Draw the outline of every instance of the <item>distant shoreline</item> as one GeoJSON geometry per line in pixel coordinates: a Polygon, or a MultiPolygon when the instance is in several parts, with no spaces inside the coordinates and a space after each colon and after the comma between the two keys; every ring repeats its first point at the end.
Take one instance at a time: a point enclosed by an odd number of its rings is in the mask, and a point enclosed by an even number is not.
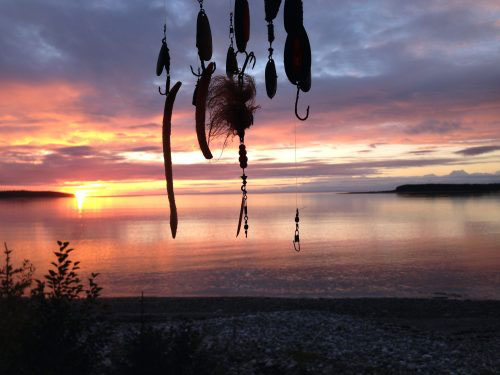
{"type": "Polygon", "coordinates": [[[402,185],[393,190],[381,191],[354,192],[350,192],[346,194],[392,194],[416,196],[464,196],[477,195],[500,194],[500,183],[493,183],[489,184],[412,184],[402,185]]]}
{"type": "Polygon", "coordinates": [[[10,191],[0,191],[0,199],[28,199],[51,198],[63,198],[74,197],[74,195],[69,193],[56,192],[52,191],[39,191],[17,190],[12,190],[10,191]]]}

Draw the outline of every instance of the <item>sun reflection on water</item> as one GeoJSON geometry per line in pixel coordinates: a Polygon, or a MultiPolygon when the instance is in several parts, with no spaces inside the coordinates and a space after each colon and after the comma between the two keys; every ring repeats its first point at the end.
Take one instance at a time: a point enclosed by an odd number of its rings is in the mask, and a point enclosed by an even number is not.
{"type": "Polygon", "coordinates": [[[81,212],[83,209],[85,200],[87,196],[88,191],[76,191],[75,194],[76,203],[78,211],[81,212]]]}

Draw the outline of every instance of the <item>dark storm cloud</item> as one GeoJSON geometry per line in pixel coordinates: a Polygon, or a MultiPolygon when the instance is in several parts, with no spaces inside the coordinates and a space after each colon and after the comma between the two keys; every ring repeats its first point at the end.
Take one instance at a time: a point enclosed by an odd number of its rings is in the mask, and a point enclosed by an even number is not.
{"type": "Polygon", "coordinates": [[[465,156],[472,156],[484,154],[500,150],[500,146],[498,145],[493,145],[491,146],[482,146],[472,147],[457,151],[456,153],[465,156]]]}

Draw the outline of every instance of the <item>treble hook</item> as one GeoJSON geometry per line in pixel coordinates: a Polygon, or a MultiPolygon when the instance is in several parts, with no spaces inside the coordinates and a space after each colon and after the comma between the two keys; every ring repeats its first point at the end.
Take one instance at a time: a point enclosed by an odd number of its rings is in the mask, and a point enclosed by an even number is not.
{"type": "MultiPolygon", "coordinates": [[[[196,73],[191,65],[190,64],[190,69],[192,73],[194,76],[199,78],[202,76],[202,72],[206,70],[205,64],[203,60],[199,60],[201,61],[201,69],[199,68],[197,68],[197,72],[196,73]]],[[[216,64],[217,63],[213,62],[213,66],[211,74],[212,74],[215,72],[216,68],[216,64]]]]}
{"type": "Polygon", "coordinates": [[[300,252],[301,250],[300,240],[299,231],[299,220],[300,222],[299,215],[299,210],[297,207],[296,212],[295,220],[296,226],[295,233],[293,242],[294,248],[296,252],[300,252]]]}
{"type": "Polygon", "coordinates": [[[308,105],[307,109],[306,116],[302,118],[302,117],[299,116],[298,111],[298,104],[300,87],[298,85],[297,87],[297,91],[295,105],[295,114],[297,118],[301,121],[305,121],[308,119],[309,115],[310,108],[308,105]]]}
{"type": "Polygon", "coordinates": [[[256,58],[254,52],[251,52],[249,53],[245,51],[243,52],[238,52],[240,51],[236,52],[236,56],[239,53],[244,53],[246,56],[245,61],[241,70],[239,74],[241,76],[243,76],[246,70],[248,63],[252,64],[252,69],[254,69],[256,62],[256,58]]]}

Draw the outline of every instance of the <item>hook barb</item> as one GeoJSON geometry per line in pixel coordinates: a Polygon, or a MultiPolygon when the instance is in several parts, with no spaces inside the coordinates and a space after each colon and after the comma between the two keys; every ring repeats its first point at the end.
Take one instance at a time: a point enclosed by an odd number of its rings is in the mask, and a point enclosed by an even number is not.
{"type": "Polygon", "coordinates": [[[308,105],[305,117],[301,117],[298,113],[298,104],[299,98],[300,88],[301,87],[297,86],[297,91],[295,105],[295,114],[297,118],[301,121],[305,121],[308,119],[309,115],[310,108],[309,105],[308,105]]]}
{"type": "Polygon", "coordinates": [[[200,77],[201,77],[200,69],[199,67],[197,72],[198,73],[196,73],[191,65],[190,64],[190,69],[193,75],[199,78],[200,77]]]}

